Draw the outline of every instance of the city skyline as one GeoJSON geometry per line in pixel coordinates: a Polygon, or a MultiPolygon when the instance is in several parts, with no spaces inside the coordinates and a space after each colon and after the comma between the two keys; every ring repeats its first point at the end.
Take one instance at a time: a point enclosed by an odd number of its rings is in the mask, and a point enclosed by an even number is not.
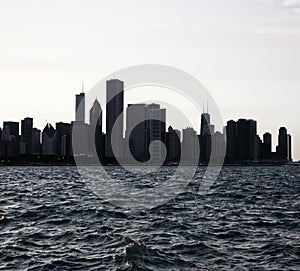
{"type": "Polygon", "coordinates": [[[132,155],[135,160],[143,162],[148,161],[151,155],[151,163],[174,162],[179,162],[178,152],[184,161],[190,161],[205,164],[211,160],[218,163],[233,164],[256,163],[256,162],[271,163],[278,161],[292,161],[292,137],[285,127],[280,127],[275,151],[272,148],[272,135],[267,131],[262,137],[257,134],[257,121],[250,119],[229,120],[223,128],[223,133],[217,130],[211,119],[207,106],[207,113],[203,110],[199,124],[200,134],[194,127],[186,126],[181,132],[170,126],[166,129],[166,108],[161,108],[160,104],[150,103],[128,104],[126,108],[126,117],[124,116],[124,82],[115,78],[106,81],[106,108],[105,112],[106,124],[106,135],[103,131],[103,111],[100,103],[96,98],[89,110],[89,118],[88,122],[85,113],[86,104],[84,89],[80,93],[75,95],[75,111],[74,120],[70,123],[56,122],[56,129],[48,122],[42,132],[33,126],[33,118],[27,117],[21,120],[21,134],[19,130],[19,122],[5,121],[0,132],[1,137],[0,156],[8,158],[23,155],[36,155],[66,157],[81,155],[89,156],[93,153],[101,159],[105,159],[106,163],[115,163],[121,159],[128,161],[132,155]],[[165,151],[157,141],[162,142],[166,147],[165,151]],[[75,128],[75,137],[72,135],[75,128]],[[125,120],[125,131],[123,126],[125,120]]]}

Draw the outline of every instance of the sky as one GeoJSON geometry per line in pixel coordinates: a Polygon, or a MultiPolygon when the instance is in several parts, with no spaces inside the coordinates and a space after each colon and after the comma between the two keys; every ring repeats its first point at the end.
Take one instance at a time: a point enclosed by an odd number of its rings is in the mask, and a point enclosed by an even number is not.
{"type": "Polygon", "coordinates": [[[300,160],[300,106],[300,0],[156,0],[58,0],[45,1],[33,0],[0,0],[0,125],[5,120],[19,121],[26,116],[34,117],[34,126],[43,129],[47,122],[54,124],[59,121],[71,122],[74,118],[75,110],[75,95],[81,91],[82,80],[87,91],[104,77],[121,69],[135,65],[152,63],[173,66],[194,76],[203,84],[213,97],[221,112],[224,122],[230,119],[249,118],[258,120],[258,131],[260,135],[267,131],[273,133],[273,145],[277,145],[277,135],[279,127],[286,126],[293,139],[293,160],[300,160]]]}

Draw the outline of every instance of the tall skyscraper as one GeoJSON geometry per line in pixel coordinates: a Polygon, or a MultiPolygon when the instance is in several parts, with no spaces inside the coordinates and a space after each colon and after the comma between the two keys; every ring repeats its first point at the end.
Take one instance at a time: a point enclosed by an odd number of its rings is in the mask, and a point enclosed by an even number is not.
{"type": "Polygon", "coordinates": [[[52,125],[49,123],[47,123],[47,124],[43,130],[42,135],[42,154],[45,155],[56,156],[57,154],[57,141],[56,132],[52,125]]]}
{"type": "Polygon", "coordinates": [[[231,120],[227,122],[226,131],[226,145],[227,143],[226,152],[226,159],[227,163],[232,164],[236,162],[237,156],[237,149],[236,130],[237,130],[236,126],[236,122],[232,120],[231,120]]]}
{"type": "Polygon", "coordinates": [[[211,145],[212,141],[211,138],[214,134],[215,133],[214,129],[214,125],[211,125],[210,120],[210,114],[208,113],[203,113],[201,116],[201,120],[200,135],[199,139],[200,147],[200,158],[201,162],[206,163],[210,160],[211,152],[211,145]]]}
{"type": "Polygon", "coordinates": [[[25,153],[28,154],[32,154],[32,148],[33,130],[33,119],[31,118],[25,118],[25,119],[21,121],[21,143],[22,141],[25,147],[25,153]]]}
{"type": "Polygon", "coordinates": [[[179,130],[173,129],[170,125],[166,136],[167,154],[168,161],[173,162],[178,162],[180,161],[181,153],[181,134],[179,130]]]}
{"type": "Polygon", "coordinates": [[[39,155],[41,152],[41,131],[39,129],[35,128],[33,128],[32,135],[32,154],[39,155]]]}
{"type": "Polygon", "coordinates": [[[85,93],[82,91],[81,93],[76,95],[75,113],[75,121],[80,122],[85,122],[85,93]]]}
{"type": "Polygon", "coordinates": [[[166,109],[161,109],[159,104],[158,104],[153,103],[148,105],[149,111],[149,143],[151,144],[149,148],[149,151],[151,155],[151,160],[156,163],[161,163],[164,155],[163,153],[163,149],[162,145],[165,143],[166,119],[166,109]],[[162,141],[160,142],[157,141],[162,141]]]}
{"type": "Polygon", "coordinates": [[[251,119],[246,121],[246,160],[251,161],[257,161],[258,159],[258,150],[257,131],[257,123],[255,120],[251,120],[251,119]]]}
{"type": "Polygon", "coordinates": [[[246,119],[239,119],[237,122],[236,141],[237,139],[237,158],[238,162],[242,163],[246,161],[247,153],[247,123],[246,119]]]}
{"type": "MultiPolygon", "coordinates": [[[[149,121],[148,121],[150,114],[150,110],[146,104],[129,104],[126,110],[126,127],[125,140],[125,144],[129,146],[129,150],[134,159],[141,161],[145,161],[149,159],[148,147],[149,141],[149,121]]],[[[130,155],[125,155],[128,157],[130,155]]]]}
{"type": "Polygon", "coordinates": [[[195,164],[193,163],[198,163],[199,159],[199,147],[197,134],[195,130],[193,128],[189,127],[185,129],[183,129],[182,134],[182,154],[180,155],[184,156],[182,158],[186,163],[190,163],[195,164]]]}
{"type": "Polygon", "coordinates": [[[97,99],[96,99],[93,104],[92,108],[90,110],[90,131],[89,138],[90,136],[89,143],[89,148],[92,154],[96,150],[98,157],[102,159],[104,156],[104,148],[103,144],[104,144],[102,128],[102,111],[101,106],[97,99]]]}
{"type": "Polygon", "coordinates": [[[124,82],[117,79],[111,79],[106,82],[106,142],[105,153],[107,158],[119,158],[123,156],[123,115],[120,121],[116,123],[116,121],[123,112],[124,108],[124,82]],[[112,141],[114,144],[114,149],[116,153],[113,152],[112,145],[112,141]],[[114,134],[112,133],[114,125],[115,126],[114,130],[114,134]]]}
{"type": "Polygon", "coordinates": [[[260,159],[266,160],[271,158],[272,148],[272,135],[269,133],[265,133],[263,136],[263,142],[261,142],[260,147],[260,159]]]}
{"type": "MultiPolygon", "coordinates": [[[[72,130],[72,126],[70,123],[66,123],[60,122],[58,123],[56,123],[56,139],[57,139],[56,143],[57,149],[56,151],[57,155],[62,156],[67,156],[71,155],[72,151],[70,150],[72,149],[71,144],[72,130]]],[[[76,123],[84,125],[84,123],[80,121],[76,123]]],[[[86,144],[86,142],[82,142],[82,144],[86,144]]]]}
{"type": "Polygon", "coordinates": [[[286,161],[284,160],[288,160],[288,139],[287,130],[285,127],[281,127],[279,130],[278,141],[278,145],[276,150],[277,156],[280,159],[286,161]]]}

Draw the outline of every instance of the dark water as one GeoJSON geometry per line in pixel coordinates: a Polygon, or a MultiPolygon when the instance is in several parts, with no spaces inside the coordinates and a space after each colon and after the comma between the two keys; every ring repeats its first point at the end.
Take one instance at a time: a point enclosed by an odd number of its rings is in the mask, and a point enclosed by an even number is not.
{"type": "MultiPolygon", "coordinates": [[[[57,167],[7,168],[1,167],[0,175],[0,270],[225,270],[300,270],[300,167],[229,167],[223,169],[220,176],[207,195],[198,195],[191,189],[160,207],[134,214],[127,213],[94,195],[78,177],[77,168],[57,167]]],[[[170,168],[161,169],[167,172],[170,168]]]]}

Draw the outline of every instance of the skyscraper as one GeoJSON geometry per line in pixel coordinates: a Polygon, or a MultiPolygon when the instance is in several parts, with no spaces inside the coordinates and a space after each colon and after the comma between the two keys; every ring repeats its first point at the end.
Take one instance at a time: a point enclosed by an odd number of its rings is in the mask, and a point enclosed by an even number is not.
{"type": "Polygon", "coordinates": [[[75,113],[75,121],[80,122],[85,122],[85,93],[82,91],[81,93],[76,95],[75,113]]]}
{"type": "Polygon", "coordinates": [[[210,114],[208,113],[204,113],[202,114],[201,115],[201,120],[200,135],[199,139],[200,147],[200,158],[201,162],[206,163],[210,160],[211,150],[211,145],[212,141],[211,138],[215,131],[214,130],[214,125],[211,125],[210,120],[210,114]]]}
{"type": "Polygon", "coordinates": [[[32,154],[34,154],[39,155],[41,152],[41,131],[39,129],[35,128],[33,128],[32,135],[32,154]]]}
{"type": "Polygon", "coordinates": [[[226,161],[230,164],[232,164],[236,162],[237,156],[237,149],[236,130],[236,122],[232,120],[231,120],[227,122],[226,131],[226,145],[227,143],[226,152],[226,161]]]}
{"type": "Polygon", "coordinates": [[[106,82],[106,139],[105,154],[108,159],[115,158],[119,158],[123,156],[123,115],[120,120],[121,121],[116,122],[117,118],[123,113],[124,107],[124,82],[117,79],[111,79],[106,82]],[[112,147],[112,142],[114,145],[114,149],[116,153],[114,153],[112,147]],[[113,132],[113,128],[114,126],[114,134],[113,132]]]}
{"type": "Polygon", "coordinates": [[[45,155],[56,156],[57,154],[57,141],[56,132],[52,125],[49,123],[47,123],[47,124],[43,130],[42,135],[42,154],[45,155]]]}
{"type": "Polygon", "coordinates": [[[168,161],[173,162],[178,162],[180,161],[181,153],[181,134],[179,130],[173,129],[170,125],[166,136],[167,154],[168,161]]]}
{"type": "Polygon", "coordinates": [[[159,104],[158,104],[153,103],[148,105],[149,111],[149,143],[151,144],[149,148],[149,151],[151,155],[151,160],[156,163],[164,162],[162,160],[164,155],[162,146],[165,142],[166,118],[166,109],[161,109],[159,104]]]}
{"type": "Polygon", "coordinates": [[[192,163],[190,164],[198,163],[199,159],[199,147],[198,138],[196,132],[193,128],[189,127],[187,128],[182,130],[182,154],[180,155],[184,156],[182,158],[185,162],[186,163],[192,163]]]}
{"type": "Polygon", "coordinates": [[[25,119],[21,121],[21,143],[22,141],[25,147],[25,153],[28,154],[32,154],[32,148],[33,130],[33,119],[31,118],[25,118],[25,119]]]}
{"type": "Polygon", "coordinates": [[[102,128],[102,111],[101,106],[97,99],[96,99],[93,104],[92,108],[90,110],[90,119],[89,148],[92,154],[93,153],[94,153],[98,155],[98,157],[102,159],[104,156],[104,148],[103,144],[104,144],[102,128]]]}
{"type": "MultiPolygon", "coordinates": [[[[129,148],[129,150],[134,159],[141,161],[145,161],[149,159],[148,147],[149,141],[149,120],[148,122],[150,112],[148,106],[145,104],[129,104],[126,110],[126,124],[125,143],[129,148]]],[[[126,156],[129,157],[128,153],[126,156]]]]}
{"type": "Polygon", "coordinates": [[[257,161],[258,159],[258,150],[257,131],[257,122],[254,120],[249,119],[249,120],[246,121],[246,160],[251,161],[257,161]]]}
{"type": "Polygon", "coordinates": [[[284,160],[284,161],[288,160],[288,139],[287,130],[285,127],[281,127],[279,130],[278,141],[278,145],[276,150],[277,156],[280,160],[284,160]]]}

